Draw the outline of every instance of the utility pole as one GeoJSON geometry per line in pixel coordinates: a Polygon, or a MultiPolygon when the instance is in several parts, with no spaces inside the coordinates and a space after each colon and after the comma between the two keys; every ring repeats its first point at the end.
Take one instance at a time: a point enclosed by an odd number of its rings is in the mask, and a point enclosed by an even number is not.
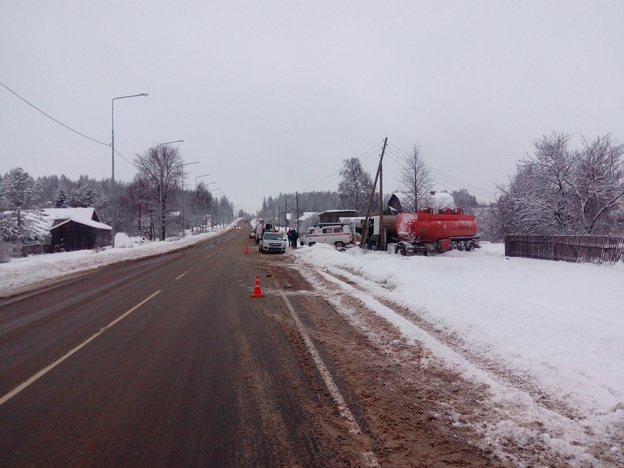
{"type": "Polygon", "coordinates": [[[285,222],[284,226],[287,227],[288,227],[288,220],[287,216],[288,212],[287,199],[285,196],[285,222]]]}
{"type": "MultiPolygon", "coordinates": [[[[380,193],[379,207],[380,219],[379,217],[380,240],[379,245],[380,249],[386,250],[386,246],[385,242],[386,234],[384,228],[384,216],[383,209],[384,211],[383,190],[383,168],[382,164],[383,154],[383,150],[379,165],[379,195],[380,193]]],[[[385,144],[384,149],[385,151],[385,144]]]]}
{"type": "MultiPolygon", "coordinates": [[[[368,231],[368,222],[373,201],[374,197],[375,190],[380,174],[382,167],[383,158],[384,156],[388,138],[384,138],[384,142],[380,158],[379,164],[374,183],[372,188],[366,215],[363,226],[360,247],[364,248],[368,231]]],[[[380,215],[380,224],[379,228],[380,234],[380,240],[381,242],[381,237],[383,225],[382,226],[383,214],[383,209],[380,215]]]]}
{"type": "Polygon", "coordinates": [[[298,234],[300,230],[299,220],[299,216],[298,199],[298,192],[296,192],[296,230],[298,234]]]}

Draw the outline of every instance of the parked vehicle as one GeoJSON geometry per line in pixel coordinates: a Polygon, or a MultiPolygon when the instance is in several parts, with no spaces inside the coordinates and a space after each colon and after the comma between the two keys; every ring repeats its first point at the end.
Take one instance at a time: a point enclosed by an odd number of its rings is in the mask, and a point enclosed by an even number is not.
{"type": "MultiPolygon", "coordinates": [[[[453,249],[470,251],[480,247],[477,232],[476,216],[472,215],[464,215],[462,210],[441,210],[437,213],[432,209],[418,211],[418,213],[400,213],[396,215],[384,215],[382,229],[385,235],[386,244],[394,244],[394,252],[403,255],[426,254],[435,252],[442,253],[453,249]]],[[[380,216],[371,216],[368,221],[368,229],[366,239],[366,247],[372,250],[377,250],[385,246],[381,246],[380,225],[380,216]]]]}
{"type": "Polygon", "coordinates": [[[255,229],[255,239],[258,244],[260,241],[265,231],[273,231],[273,224],[271,221],[267,221],[262,219],[259,219],[255,229]]]}
{"type": "Polygon", "coordinates": [[[249,232],[249,239],[255,239],[256,237],[256,233],[255,229],[251,229],[249,232]]]}
{"type": "Polygon", "coordinates": [[[324,243],[333,245],[337,247],[342,247],[353,242],[353,235],[351,227],[349,224],[337,223],[333,223],[329,224],[319,224],[308,228],[306,232],[301,239],[301,245],[306,245],[311,246],[317,243],[324,243]]]}
{"type": "Polygon", "coordinates": [[[279,232],[265,231],[262,236],[258,244],[260,253],[274,252],[285,253],[288,243],[286,238],[279,232]]]}

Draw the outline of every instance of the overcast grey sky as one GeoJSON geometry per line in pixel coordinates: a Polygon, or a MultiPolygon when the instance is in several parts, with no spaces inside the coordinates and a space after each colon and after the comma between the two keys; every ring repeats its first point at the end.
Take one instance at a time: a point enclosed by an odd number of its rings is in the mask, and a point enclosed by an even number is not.
{"type": "MultiPolygon", "coordinates": [[[[129,160],[158,142],[185,139],[179,147],[187,162],[200,161],[188,167],[187,187],[194,184],[196,176],[211,173],[202,180],[222,189],[236,207],[255,212],[265,196],[288,192],[337,189],[340,169],[344,158],[364,156],[364,167],[374,176],[383,137],[388,137],[393,150],[384,168],[384,189],[395,189],[400,168],[398,155],[419,143],[430,166],[464,182],[482,201],[514,172],[517,161],[532,149],[532,141],[553,130],[574,133],[574,145],[582,138],[611,133],[622,142],[624,138],[624,1],[322,1],[85,1],[0,1],[0,81],[27,100],[70,127],[109,145],[111,138],[111,98],[145,92],[149,97],[115,101],[115,147],[129,160]]],[[[64,174],[75,179],[82,173],[98,179],[111,176],[111,149],[78,136],[46,118],[0,86],[0,173],[20,165],[33,176],[64,174]]],[[[130,181],[137,170],[118,156],[115,179],[130,181]]],[[[436,185],[439,190],[460,188],[441,175],[436,185]]]]}

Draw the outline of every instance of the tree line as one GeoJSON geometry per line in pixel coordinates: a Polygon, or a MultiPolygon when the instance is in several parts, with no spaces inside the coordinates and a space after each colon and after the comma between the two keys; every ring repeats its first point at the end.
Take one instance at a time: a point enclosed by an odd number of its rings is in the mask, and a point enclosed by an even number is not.
{"type": "Polygon", "coordinates": [[[228,224],[235,218],[234,207],[226,196],[214,197],[201,180],[196,187],[184,187],[184,160],[176,147],[164,146],[155,146],[136,156],[134,163],[139,170],[131,182],[116,181],[113,188],[110,179],[95,180],[83,174],[76,181],[64,176],[53,175],[34,178],[23,168],[17,167],[0,176],[0,240],[3,252],[18,250],[23,244],[47,242],[47,237],[36,227],[41,208],[95,207],[101,222],[113,226],[116,232],[124,232],[131,236],[143,236],[152,240],[164,240],[173,233],[177,235],[183,230],[181,213],[185,212],[183,228],[207,230],[218,224],[228,224]]]}
{"type": "MultiPolygon", "coordinates": [[[[568,235],[616,234],[624,233],[624,146],[609,134],[589,140],[583,137],[580,148],[571,148],[571,134],[552,132],[534,141],[533,152],[520,159],[516,170],[507,183],[498,186],[499,195],[493,203],[483,205],[465,188],[450,192],[457,207],[477,215],[480,234],[485,240],[502,241],[507,234],[568,235]]],[[[214,198],[202,181],[195,187],[183,188],[185,162],[176,147],[157,145],[136,156],[134,163],[139,170],[132,182],[118,182],[112,194],[110,179],[95,180],[83,175],[74,181],[64,176],[46,176],[35,179],[20,167],[0,176],[0,241],[15,246],[41,241],[28,214],[45,207],[95,207],[102,222],[114,225],[115,231],[164,240],[169,232],[179,233],[182,229],[181,212],[188,210],[184,222],[186,229],[230,223],[235,217],[251,217],[245,212],[234,213],[234,207],[227,197],[214,198]]],[[[280,194],[275,197],[264,198],[257,217],[271,219],[279,225],[289,225],[295,213],[318,212],[333,209],[354,209],[364,215],[367,211],[373,186],[371,174],[364,170],[358,157],[342,161],[338,190],[280,194]]],[[[412,152],[403,157],[398,186],[398,194],[404,211],[415,211],[432,206],[431,193],[436,184],[420,146],[414,145],[412,152]]],[[[377,213],[379,205],[378,193],[374,195],[371,214],[377,213]]]]}

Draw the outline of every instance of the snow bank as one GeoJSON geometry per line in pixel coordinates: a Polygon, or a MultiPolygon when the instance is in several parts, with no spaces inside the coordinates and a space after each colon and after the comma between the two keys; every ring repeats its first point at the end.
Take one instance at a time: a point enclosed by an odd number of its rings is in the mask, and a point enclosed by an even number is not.
{"type": "Polygon", "coordinates": [[[190,236],[175,241],[157,242],[141,242],[140,238],[131,238],[124,234],[118,233],[115,238],[117,247],[100,250],[84,250],[43,255],[35,255],[24,258],[16,258],[5,264],[0,264],[0,297],[5,297],[14,291],[30,284],[52,279],[66,275],[89,270],[121,261],[142,258],[186,247],[210,238],[233,228],[236,221],[221,230],[208,233],[190,236]]]}

